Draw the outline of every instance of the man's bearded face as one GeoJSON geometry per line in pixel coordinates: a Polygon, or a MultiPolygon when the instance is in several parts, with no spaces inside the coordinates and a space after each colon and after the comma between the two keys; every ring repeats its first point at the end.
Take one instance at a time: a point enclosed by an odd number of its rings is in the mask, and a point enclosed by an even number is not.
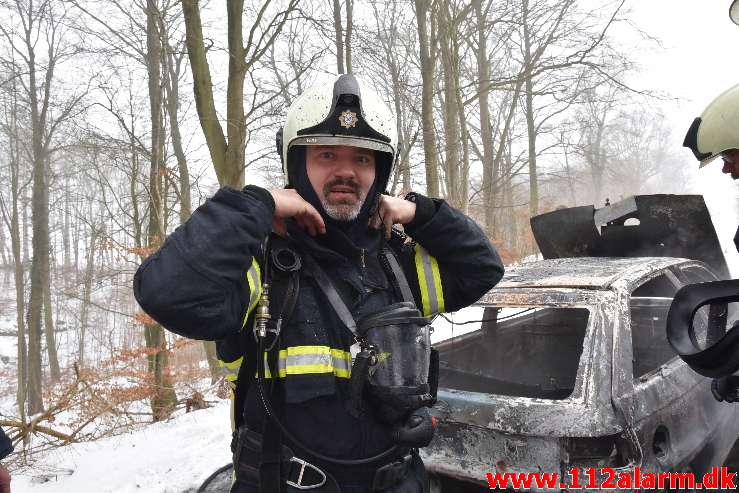
{"type": "Polygon", "coordinates": [[[350,221],[357,218],[375,179],[376,166],[374,152],[368,149],[348,146],[306,146],[306,169],[309,180],[329,217],[339,221],[350,221]]]}

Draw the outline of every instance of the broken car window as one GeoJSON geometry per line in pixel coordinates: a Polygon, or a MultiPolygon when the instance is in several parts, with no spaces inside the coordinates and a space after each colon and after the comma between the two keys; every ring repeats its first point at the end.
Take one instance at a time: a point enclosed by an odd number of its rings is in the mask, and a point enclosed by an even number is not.
{"type": "Polygon", "coordinates": [[[666,318],[671,303],[678,288],[667,276],[663,274],[652,279],[641,285],[633,291],[631,301],[631,327],[633,355],[633,374],[634,378],[642,377],[657,369],[664,364],[676,357],[669,345],[666,336],[666,318]]]}
{"type": "MultiPolygon", "coordinates": [[[[434,344],[440,353],[441,366],[439,387],[500,395],[550,399],[565,399],[573,392],[590,312],[587,308],[528,307],[524,308],[498,307],[491,306],[483,308],[482,317],[476,319],[478,323],[462,325],[455,329],[453,338],[447,326],[434,322],[434,326],[442,326],[435,333],[442,332],[450,337],[434,344]]],[[[468,315],[455,318],[455,322],[475,320],[468,315]]],[[[480,307],[475,307],[478,317],[480,307]]]]}

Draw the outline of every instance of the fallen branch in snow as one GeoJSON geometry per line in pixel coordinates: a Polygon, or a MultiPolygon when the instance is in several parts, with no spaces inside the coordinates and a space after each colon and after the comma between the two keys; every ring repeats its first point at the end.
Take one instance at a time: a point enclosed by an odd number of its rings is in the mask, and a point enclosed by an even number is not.
{"type": "MultiPolygon", "coordinates": [[[[154,389],[146,365],[147,347],[117,351],[114,357],[97,363],[93,368],[83,368],[76,363],[65,369],[62,381],[52,385],[43,397],[47,410],[36,415],[20,418],[16,415],[0,414],[0,423],[15,444],[17,450],[4,463],[13,471],[44,469],[43,460],[45,452],[74,443],[94,441],[104,437],[122,434],[153,422],[150,402],[154,389]]],[[[199,357],[191,355],[199,348],[192,340],[175,340],[170,346],[172,361],[180,363],[171,366],[171,376],[182,403],[171,411],[208,408],[212,402],[206,397],[216,396],[223,383],[210,385],[210,370],[199,364],[199,357]]],[[[227,399],[230,392],[221,392],[227,399]]]]}
{"type": "Polygon", "coordinates": [[[21,433],[11,438],[15,444],[23,437],[23,432],[32,433],[40,432],[65,441],[70,442],[72,441],[72,437],[47,427],[31,423],[24,423],[17,421],[4,420],[0,419],[0,426],[20,429],[21,433]]]}

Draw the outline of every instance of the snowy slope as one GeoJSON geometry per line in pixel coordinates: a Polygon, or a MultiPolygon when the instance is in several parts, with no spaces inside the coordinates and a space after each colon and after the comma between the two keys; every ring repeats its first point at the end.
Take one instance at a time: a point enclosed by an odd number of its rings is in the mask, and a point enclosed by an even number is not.
{"type": "Polygon", "coordinates": [[[229,446],[231,439],[228,399],[210,408],[176,416],[168,421],[149,425],[136,432],[88,443],[76,444],[62,448],[42,459],[43,468],[13,476],[11,485],[13,493],[73,493],[88,492],[105,493],[109,492],[124,493],[176,493],[193,492],[215,471],[231,461],[229,446]]]}

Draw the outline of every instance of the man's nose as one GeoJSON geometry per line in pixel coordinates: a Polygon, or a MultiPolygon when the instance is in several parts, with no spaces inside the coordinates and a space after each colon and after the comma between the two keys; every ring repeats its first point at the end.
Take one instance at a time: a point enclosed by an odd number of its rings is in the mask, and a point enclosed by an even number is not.
{"type": "Polygon", "coordinates": [[[722,173],[727,174],[732,173],[734,168],[732,164],[725,162],[724,162],[722,170],[722,173]]]}
{"type": "Polygon", "coordinates": [[[351,177],[355,176],[355,172],[351,158],[344,158],[342,157],[337,160],[334,170],[334,175],[337,176],[347,177],[351,177]]]}

